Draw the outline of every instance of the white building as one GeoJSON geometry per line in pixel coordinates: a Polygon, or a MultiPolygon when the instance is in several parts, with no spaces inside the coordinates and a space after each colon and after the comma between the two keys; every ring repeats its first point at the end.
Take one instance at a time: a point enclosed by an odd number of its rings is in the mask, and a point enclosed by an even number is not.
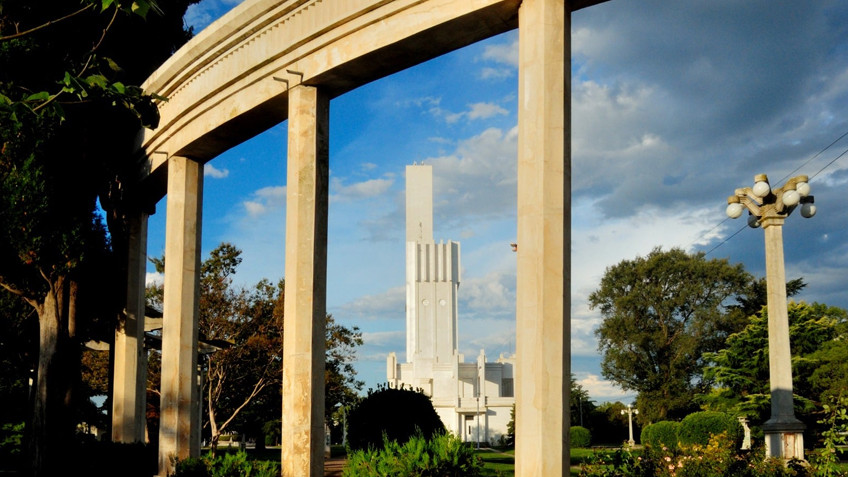
{"type": "Polygon", "coordinates": [[[433,208],[432,165],[413,165],[406,168],[406,363],[398,363],[396,353],[390,353],[387,359],[387,379],[389,386],[421,389],[430,396],[437,412],[448,429],[466,441],[497,443],[506,435],[511,410],[515,401],[513,385],[514,381],[515,358],[500,357],[496,362],[487,362],[485,353],[482,349],[475,362],[465,364],[463,355],[458,353],[458,291],[460,280],[460,246],[459,242],[436,243],[433,238],[433,208]]]}

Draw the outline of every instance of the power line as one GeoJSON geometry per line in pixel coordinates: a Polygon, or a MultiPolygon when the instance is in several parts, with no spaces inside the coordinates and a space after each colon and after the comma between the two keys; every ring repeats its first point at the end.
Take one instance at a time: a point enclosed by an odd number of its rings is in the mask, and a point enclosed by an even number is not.
{"type": "MultiPolygon", "coordinates": [[[[839,137],[792,171],[783,177],[779,182],[783,182],[797,172],[824,153],[829,149],[848,135],[848,130],[839,137]]],[[[810,181],[832,165],[838,160],[848,153],[848,147],[843,152],[838,155],[810,177],[810,181]]],[[[748,226],[744,224],[740,229],[720,242],[705,253],[705,257],[737,235],[748,226]]],[[[722,225],[730,219],[726,218],[719,223],[700,235],[697,239],[691,242],[687,248],[688,248],[722,225]]]]}

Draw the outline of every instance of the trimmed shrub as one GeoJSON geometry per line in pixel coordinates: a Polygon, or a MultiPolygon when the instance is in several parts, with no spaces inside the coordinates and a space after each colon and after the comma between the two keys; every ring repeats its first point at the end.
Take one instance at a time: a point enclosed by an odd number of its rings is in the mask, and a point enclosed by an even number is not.
{"type": "Polygon", "coordinates": [[[728,438],[734,442],[737,449],[742,442],[743,434],[743,428],[736,418],[728,414],[714,411],[703,411],[691,414],[685,417],[680,424],[678,431],[678,439],[681,444],[692,444],[707,445],[711,437],[726,432],[728,438]]]}
{"type": "Polygon", "coordinates": [[[393,389],[381,386],[377,391],[369,393],[347,416],[348,428],[348,446],[354,450],[373,448],[377,449],[382,448],[384,443],[384,435],[389,440],[403,444],[419,432],[426,439],[445,431],[445,427],[435,410],[429,397],[421,392],[408,389],[393,389]]]}
{"type": "Polygon", "coordinates": [[[214,458],[209,454],[196,458],[190,458],[176,463],[174,477],[241,477],[245,476],[256,477],[278,477],[281,471],[279,463],[275,461],[250,460],[244,450],[236,453],[223,453],[214,458]]]}
{"type": "Polygon", "coordinates": [[[665,447],[671,450],[675,450],[678,446],[678,430],[680,426],[680,422],[670,421],[661,421],[648,425],[644,427],[641,433],[640,440],[641,444],[657,448],[665,447]]]}
{"type": "Polygon", "coordinates": [[[585,448],[591,446],[591,435],[590,430],[586,428],[581,426],[571,426],[570,431],[570,435],[571,447],[576,448],[585,448]]]}
{"type": "Polygon", "coordinates": [[[401,477],[474,477],[482,475],[483,462],[475,456],[473,448],[464,444],[459,438],[451,434],[439,432],[430,439],[424,438],[421,434],[417,434],[403,444],[388,439],[384,440],[382,449],[371,448],[364,450],[358,450],[349,455],[342,477],[386,476],[401,477]]]}

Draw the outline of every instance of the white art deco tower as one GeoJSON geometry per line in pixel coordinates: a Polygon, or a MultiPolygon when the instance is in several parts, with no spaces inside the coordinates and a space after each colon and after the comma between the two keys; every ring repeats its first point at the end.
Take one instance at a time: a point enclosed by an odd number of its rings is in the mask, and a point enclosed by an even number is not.
{"type": "Polygon", "coordinates": [[[460,281],[460,244],[452,241],[436,243],[433,237],[433,174],[431,165],[413,165],[406,168],[406,363],[398,363],[396,353],[390,353],[387,359],[387,381],[390,386],[421,389],[430,396],[437,412],[448,429],[468,441],[496,442],[505,434],[511,408],[513,404],[513,380],[514,358],[501,358],[495,363],[487,363],[483,349],[474,363],[464,363],[463,355],[458,352],[458,292],[460,281]]]}

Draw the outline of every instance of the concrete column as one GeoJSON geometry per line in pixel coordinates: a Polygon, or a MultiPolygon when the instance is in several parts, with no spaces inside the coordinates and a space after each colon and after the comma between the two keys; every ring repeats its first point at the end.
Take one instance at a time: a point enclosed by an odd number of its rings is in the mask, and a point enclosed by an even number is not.
{"type": "Polygon", "coordinates": [[[517,275],[516,476],[525,477],[537,476],[558,477],[569,474],[570,281],[570,4],[561,0],[524,0],[519,9],[519,86],[517,275]]]}
{"type": "Polygon", "coordinates": [[[194,404],[197,400],[196,374],[198,343],[198,299],[201,243],[201,221],[203,186],[203,165],[188,158],[173,156],[168,161],[167,207],[161,374],[161,398],[159,452],[159,472],[162,477],[173,472],[173,460],[199,456],[198,440],[192,438],[192,429],[198,426],[194,404]]]}
{"type": "Polygon", "coordinates": [[[764,229],[765,238],[767,291],[769,358],[771,401],[771,418],[763,424],[767,456],[788,459],[794,458],[803,460],[803,431],[806,426],[794,416],[792,372],[785,276],[782,232],[783,216],[763,217],[761,222],[764,229]]]}
{"type": "Polygon", "coordinates": [[[130,218],[129,233],[125,319],[116,330],[114,342],[113,392],[112,399],[112,441],[121,443],[144,442],[146,419],[146,373],[147,361],[144,346],[145,289],[147,250],[147,214],[140,212],[130,218]]]}
{"type": "Polygon", "coordinates": [[[289,109],[285,268],[285,321],[283,373],[282,438],[282,475],[286,477],[323,476],[326,284],[329,158],[329,97],[317,88],[299,85],[289,90],[289,109]]]}

